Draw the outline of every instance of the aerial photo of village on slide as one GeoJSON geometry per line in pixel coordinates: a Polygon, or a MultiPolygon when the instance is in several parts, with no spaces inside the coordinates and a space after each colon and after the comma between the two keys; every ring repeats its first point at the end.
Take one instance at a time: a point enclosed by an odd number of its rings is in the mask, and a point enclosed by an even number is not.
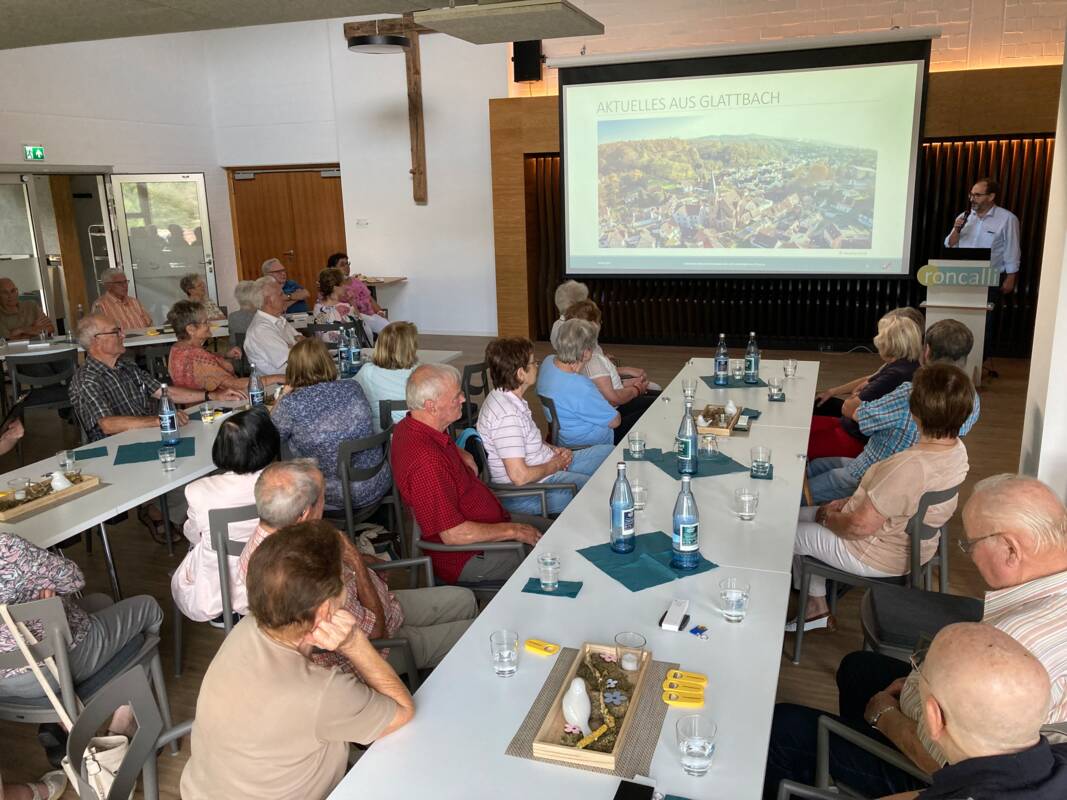
{"type": "Polygon", "coordinates": [[[783,135],[710,133],[706,135],[663,136],[665,118],[641,120],[603,120],[598,123],[598,246],[603,249],[644,248],[702,248],[747,249],[862,250],[871,248],[878,150],[783,135]]]}

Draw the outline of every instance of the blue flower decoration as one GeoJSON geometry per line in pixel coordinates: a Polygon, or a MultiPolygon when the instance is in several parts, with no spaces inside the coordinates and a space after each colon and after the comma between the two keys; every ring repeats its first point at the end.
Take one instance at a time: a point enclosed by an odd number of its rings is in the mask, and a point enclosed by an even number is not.
{"type": "Polygon", "coordinates": [[[608,692],[604,692],[604,702],[610,705],[617,706],[621,705],[626,699],[625,695],[620,691],[612,691],[608,692]]]}
{"type": "Polygon", "coordinates": [[[617,679],[607,679],[606,684],[609,689],[614,688],[618,685],[617,679]]]}

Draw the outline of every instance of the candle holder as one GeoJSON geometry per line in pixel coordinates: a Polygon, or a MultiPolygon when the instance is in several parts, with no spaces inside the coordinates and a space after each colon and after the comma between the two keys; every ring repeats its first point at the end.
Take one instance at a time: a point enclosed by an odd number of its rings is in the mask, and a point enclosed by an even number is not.
{"type": "Polygon", "coordinates": [[[623,632],[615,635],[616,654],[617,662],[621,669],[632,672],[640,669],[646,642],[646,638],[636,632],[623,632]]]}

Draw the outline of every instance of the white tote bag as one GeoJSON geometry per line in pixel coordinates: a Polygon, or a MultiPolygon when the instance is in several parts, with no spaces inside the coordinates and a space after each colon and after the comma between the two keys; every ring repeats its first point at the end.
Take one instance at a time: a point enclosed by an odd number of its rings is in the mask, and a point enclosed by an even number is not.
{"type": "MultiPolygon", "coordinates": [[[[106,800],[117,773],[129,749],[129,739],[119,734],[91,738],[83,756],[88,782],[94,793],[88,797],[81,795],[79,780],[67,756],[63,757],[62,766],[71,784],[79,793],[83,800],[106,800]]],[[[36,640],[23,623],[14,623],[6,604],[0,604],[0,618],[10,631],[20,651],[55,710],[64,729],[69,733],[74,726],[67,711],[44,676],[29,648],[29,643],[37,644],[36,640]]],[[[58,668],[50,656],[44,662],[55,680],[59,681],[58,668]]]]}

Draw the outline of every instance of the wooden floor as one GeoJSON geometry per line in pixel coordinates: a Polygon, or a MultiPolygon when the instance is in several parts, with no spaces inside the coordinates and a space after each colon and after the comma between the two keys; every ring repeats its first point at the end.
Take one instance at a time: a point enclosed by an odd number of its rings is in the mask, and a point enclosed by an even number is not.
{"type": "MultiPolygon", "coordinates": [[[[181,678],[172,677],[171,608],[168,573],[176,567],[182,555],[168,557],[164,546],[155,544],[137,522],[127,522],[114,527],[112,541],[126,595],[146,593],[156,597],[166,613],[161,651],[175,721],[193,717],[198,688],[207,666],[222,640],[222,632],[203,624],[185,623],[185,670],[181,678]]],[[[997,364],[1001,377],[982,389],[982,419],[966,440],[971,468],[963,496],[967,498],[974,481],[996,473],[1017,471],[1029,362],[1021,360],[1001,360],[997,364]]],[[[839,604],[837,633],[813,633],[807,637],[802,665],[794,667],[783,653],[778,695],[780,699],[836,710],[834,670],[843,655],[861,646],[857,609],[859,592],[851,592],[839,604]]],[[[30,780],[49,769],[32,726],[0,722],[0,768],[6,781],[30,780]]],[[[611,345],[606,349],[623,363],[645,367],[653,380],[665,385],[694,353],[686,348],[611,345]]],[[[805,351],[765,353],[766,358],[792,357],[821,360],[820,387],[830,386],[867,373],[877,366],[877,358],[869,354],[818,354],[805,351]]],[[[56,426],[54,414],[30,415],[25,443],[28,461],[49,457],[74,437],[72,431],[56,426]]],[[[462,350],[463,356],[458,365],[482,360],[486,337],[422,336],[419,344],[425,348],[462,350]]],[[[980,596],[984,585],[970,561],[952,546],[951,581],[953,593],[980,596]]],[[[107,591],[108,583],[99,547],[89,556],[80,545],[66,553],[84,568],[88,591],[107,591]]],[[[180,774],[188,754],[188,742],[178,757],[163,755],[159,758],[161,797],[177,799],[180,774]]],[[[0,473],[13,467],[13,454],[0,459],[0,473]]],[[[548,343],[537,344],[538,358],[551,353],[548,343]]],[[[958,513],[951,526],[954,540],[959,534],[958,513]]],[[[541,419],[535,396],[531,398],[535,416],[541,419]]],[[[77,796],[69,787],[64,797],[72,800],[77,796]]],[[[792,647],[792,636],[786,636],[786,651],[792,647]]]]}

